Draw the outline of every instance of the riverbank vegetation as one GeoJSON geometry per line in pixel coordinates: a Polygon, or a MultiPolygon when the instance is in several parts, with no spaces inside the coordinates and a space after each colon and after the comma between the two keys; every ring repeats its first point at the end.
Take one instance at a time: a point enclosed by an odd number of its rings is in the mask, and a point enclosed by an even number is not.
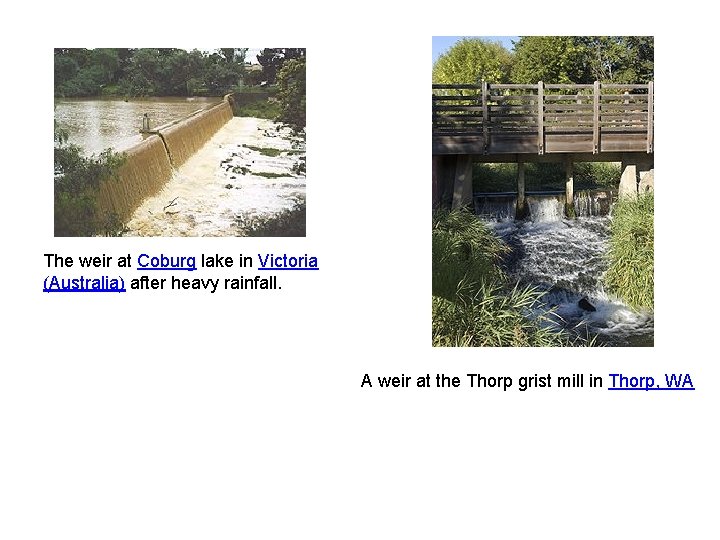
{"type": "Polygon", "coordinates": [[[79,147],[68,143],[67,134],[55,124],[55,137],[54,157],[54,236],[94,236],[98,235],[115,236],[121,232],[122,224],[116,215],[101,215],[97,203],[97,195],[101,181],[111,181],[114,175],[125,159],[123,154],[116,153],[109,149],[96,156],[88,158],[83,156],[79,147]]]}
{"type": "Polygon", "coordinates": [[[258,65],[246,63],[247,48],[221,48],[212,50],[161,48],[99,48],[93,49],[71,48],[55,48],[54,53],[54,97],[88,97],[111,96],[125,97],[156,96],[221,96],[230,92],[246,93],[260,88],[265,94],[279,82],[279,75],[286,62],[305,60],[305,48],[265,48],[257,56],[258,65]]]}
{"type": "Polygon", "coordinates": [[[579,340],[571,340],[557,331],[547,315],[537,312],[542,293],[528,287],[522,287],[510,281],[500,266],[509,248],[484,224],[474,215],[466,211],[451,211],[439,210],[432,215],[432,346],[556,346],[585,344],[579,340]]]}
{"type": "Polygon", "coordinates": [[[607,288],[629,305],[639,310],[654,309],[654,196],[652,191],[635,197],[623,198],[614,206],[610,237],[609,266],[604,278],[607,288]]]}
{"type": "MultiPolygon", "coordinates": [[[[475,163],[473,167],[473,191],[478,192],[515,192],[517,188],[517,163],[503,163],[491,164],[475,163]]],[[[574,186],[576,190],[597,189],[617,189],[621,173],[620,164],[609,162],[578,162],[573,164],[574,186]]],[[[525,190],[531,191],[565,190],[565,165],[561,163],[525,163],[525,190]]]]}

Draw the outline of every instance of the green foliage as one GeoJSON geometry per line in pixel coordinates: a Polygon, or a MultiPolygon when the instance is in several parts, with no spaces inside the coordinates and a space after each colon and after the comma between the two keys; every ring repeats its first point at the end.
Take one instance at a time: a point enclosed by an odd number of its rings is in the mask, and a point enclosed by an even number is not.
{"type": "Polygon", "coordinates": [[[512,68],[512,81],[519,84],[532,84],[541,81],[548,83],[564,84],[586,82],[587,76],[587,71],[585,63],[586,54],[585,49],[574,37],[560,36],[531,36],[522,38],[515,44],[514,61],[512,68]]]}
{"type": "Polygon", "coordinates": [[[654,309],[654,196],[652,191],[638,196],[623,198],[613,207],[609,256],[609,267],[603,279],[609,290],[616,294],[626,303],[636,309],[654,309]]]}
{"type": "Polygon", "coordinates": [[[65,97],[107,95],[148,96],[165,96],[222,95],[230,91],[241,82],[244,74],[244,60],[246,49],[223,49],[210,53],[197,50],[144,48],[146,49],[55,49],[55,95],[65,97]],[[110,85],[111,91],[104,90],[110,85]]]}
{"type": "Polygon", "coordinates": [[[122,225],[115,215],[100,215],[97,205],[97,194],[101,181],[111,181],[118,168],[124,162],[124,155],[115,153],[108,149],[96,157],[86,158],[82,156],[80,148],[67,143],[67,134],[55,125],[54,171],[54,228],[55,236],[75,236],[116,235],[121,231],[122,225]]]}
{"type": "Polygon", "coordinates": [[[280,113],[277,118],[278,121],[285,123],[291,126],[294,130],[299,131],[306,127],[306,66],[305,57],[289,60],[284,63],[277,76],[278,93],[278,97],[280,104],[280,113]]]}
{"type": "Polygon", "coordinates": [[[267,216],[238,216],[238,223],[242,230],[243,236],[270,237],[302,237],[306,236],[306,204],[304,195],[298,197],[294,200],[292,209],[286,209],[278,213],[267,216]]]}
{"type": "Polygon", "coordinates": [[[579,339],[572,339],[556,331],[556,326],[548,317],[549,313],[539,314],[538,306],[543,293],[531,288],[510,284],[499,264],[509,249],[477,217],[466,211],[448,211],[440,210],[433,213],[432,250],[432,310],[433,314],[432,333],[433,346],[548,346],[593,344],[579,339]],[[536,314],[532,317],[528,316],[531,309],[536,314]]]}
{"type": "Polygon", "coordinates": [[[457,42],[450,50],[440,56],[433,66],[432,83],[457,84],[476,84],[483,80],[493,83],[508,83],[512,61],[512,55],[498,42],[489,42],[478,39],[467,38],[457,42]]]}
{"type": "MultiPolygon", "coordinates": [[[[512,163],[486,164],[475,163],[473,167],[473,190],[479,192],[508,192],[517,190],[517,165],[512,163]]],[[[586,189],[617,189],[621,172],[619,164],[615,163],[591,162],[583,163],[579,162],[574,164],[574,186],[575,190],[586,189]]],[[[565,166],[561,163],[525,163],[525,187],[527,191],[565,190],[565,166]]]]}
{"type": "Polygon", "coordinates": [[[512,82],[522,84],[531,84],[540,81],[550,84],[589,84],[595,81],[622,83],[646,83],[654,78],[654,41],[652,37],[626,36],[523,36],[515,45],[512,73],[512,82]]]}
{"type": "Polygon", "coordinates": [[[576,42],[585,50],[585,61],[588,68],[591,81],[598,80],[602,82],[613,82],[621,84],[646,83],[654,79],[654,40],[652,36],[622,36],[618,37],[600,36],[575,37],[576,42]]]}
{"type": "Polygon", "coordinates": [[[251,117],[268,119],[273,120],[277,118],[280,114],[280,105],[277,101],[265,99],[264,101],[255,101],[242,104],[236,102],[233,111],[235,116],[242,117],[251,117]]]}
{"type": "Polygon", "coordinates": [[[266,81],[270,84],[275,84],[276,78],[286,61],[296,59],[304,59],[306,51],[304,48],[264,48],[257,56],[258,63],[263,67],[263,76],[262,80],[266,81]]]}
{"type": "Polygon", "coordinates": [[[433,318],[432,333],[433,346],[488,346],[511,347],[580,345],[580,341],[571,342],[567,337],[540,323],[550,323],[546,316],[541,316],[537,319],[530,319],[525,314],[535,307],[539,301],[541,294],[533,289],[515,287],[508,290],[496,284],[483,284],[474,292],[462,281],[453,302],[441,297],[432,296],[432,314],[433,318]]]}
{"type": "Polygon", "coordinates": [[[466,211],[449,212],[444,210],[438,210],[433,215],[432,246],[432,295],[452,300],[457,292],[458,284],[462,281],[475,284],[492,283],[502,279],[503,275],[499,265],[508,248],[474,215],[466,211]]]}

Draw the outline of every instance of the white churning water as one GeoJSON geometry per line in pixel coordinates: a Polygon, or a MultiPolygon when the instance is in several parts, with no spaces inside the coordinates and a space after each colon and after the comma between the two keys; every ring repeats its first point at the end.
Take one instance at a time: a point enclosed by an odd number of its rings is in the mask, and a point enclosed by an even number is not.
{"type": "Polygon", "coordinates": [[[135,212],[127,224],[129,231],[126,236],[235,236],[241,234],[238,217],[244,216],[273,214],[293,207],[295,199],[305,195],[305,173],[295,173],[293,168],[305,158],[305,145],[302,139],[292,136],[291,131],[268,120],[236,117],[223,126],[208,142],[205,146],[174,172],[173,177],[157,196],[145,200],[135,212]],[[276,156],[263,155],[258,149],[273,149],[278,151],[276,156]]]}
{"type": "Polygon", "coordinates": [[[606,253],[608,245],[610,216],[592,216],[569,220],[562,218],[562,203],[554,196],[535,198],[530,204],[531,220],[518,223],[509,219],[490,223],[496,233],[513,248],[513,255],[509,263],[510,273],[521,282],[534,285],[545,291],[543,308],[555,307],[555,318],[562,327],[580,335],[596,335],[599,343],[618,346],[642,345],[653,346],[654,318],[653,313],[637,313],[607,293],[603,288],[601,278],[607,267],[606,253]],[[577,303],[584,297],[597,309],[593,312],[582,309],[577,303]]]}

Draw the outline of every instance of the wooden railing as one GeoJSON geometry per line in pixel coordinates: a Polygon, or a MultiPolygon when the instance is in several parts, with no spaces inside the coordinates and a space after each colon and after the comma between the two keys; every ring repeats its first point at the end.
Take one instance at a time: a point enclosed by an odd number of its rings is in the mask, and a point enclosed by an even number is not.
{"type": "Polygon", "coordinates": [[[433,137],[441,143],[471,145],[473,140],[478,153],[529,152],[534,151],[538,153],[579,151],[597,153],[607,151],[638,151],[653,152],[653,84],[562,84],[491,84],[485,82],[476,85],[464,84],[459,85],[433,84],[433,137]]]}

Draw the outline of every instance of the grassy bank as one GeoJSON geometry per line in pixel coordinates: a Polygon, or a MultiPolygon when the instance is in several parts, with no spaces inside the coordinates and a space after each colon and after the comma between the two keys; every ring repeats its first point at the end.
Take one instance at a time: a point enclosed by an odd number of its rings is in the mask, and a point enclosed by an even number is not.
{"type": "Polygon", "coordinates": [[[433,264],[432,297],[432,334],[433,346],[557,346],[579,344],[543,325],[546,317],[530,318],[527,313],[539,303],[541,293],[530,288],[521,288],[509,281],[499,265],[508,249],[477,217],[468,212],[453,212],[439,211],[433,214],[432,249],[433,264]]]}
{"type": "Polygon", "coordinates": [[[650,192],[634,198],[623,199],[616,204],[613,210],[609,255],[610,265],[604,279],[605,283],[609,290],[635,309],[654,309],[654,194],[650,192]]]}

